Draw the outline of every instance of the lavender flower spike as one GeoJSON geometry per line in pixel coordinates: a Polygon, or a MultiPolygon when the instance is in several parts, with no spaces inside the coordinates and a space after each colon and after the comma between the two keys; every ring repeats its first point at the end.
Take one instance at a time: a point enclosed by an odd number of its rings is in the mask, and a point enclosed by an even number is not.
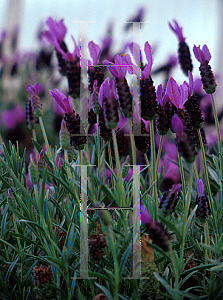
{"type": "Polygon", "coordinates": [[[215,92],[217,84],[216,84],[215,80],[214,75],[209,64],[210,58],[211,60],[211,55],[207,45],[203,45],[202,49],[200,49],[200,44],[198,47],[194,45],[193,50],[194,54],[196,58],[200,63],[200,67],[199,67],[201,78],[201,80],[203,84],[203,88],[207,94],[211,94],[215,92]]]}
{"type": "Polygon", "coordinates": [[[189,48],[185,41],[185,37],[183,35],[183,31],[182,26],[181,28],[175,19],[174,22],[174,26],[169,23],[169,26],[171,29],[176,35],[178,39],[179,43],[178,53],[179,55],[179,61],[182,69],[186,76],[187,74],[188,76],[188,71],[192,71],[193,67],[191,59],[190,54],[189,48]]]}
{"type": "Polygon", "coordinates": [[[30,101],[31,105],[31,110],[35,117],[41,117],[43,115],[43,111],[42,106],[40,99],[38,95],[39,94],[41,90],[41,86],[40,83],[36,83],[34,86],[29,84],[26,87],[26,91],[28,91],[30,93],[28,101],[30,101]]]}

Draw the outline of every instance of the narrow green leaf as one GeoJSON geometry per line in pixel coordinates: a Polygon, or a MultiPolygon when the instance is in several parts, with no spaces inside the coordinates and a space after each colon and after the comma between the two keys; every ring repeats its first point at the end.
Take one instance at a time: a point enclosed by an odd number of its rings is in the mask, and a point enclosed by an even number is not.
{"type": "Polygon", "coordinates": [[[191,225],[191,223],[197,209],[197,205],[198,206],[197,204],[194,209],[192,211],[187,220],[185,227],[185,232],[187,233],[189,229],[189,228],[191,225]]]}
{"type": "Polygon", "coordinates": [[[172,297],[174,300],[179,300],[178,295],[177,297],[173,289],[172,288],[164,279],[154,272],[153,274],[156,278],[166,289],[172,297]]]}
{"type": "Polygon", "coordinates": [[[164,257],[168,260],[167,261],[171,262],[171,258],[167,255],[165,251],[164,251],[160,248],[154,244],[149,243],[147,240],[145,240],[147,244],[158,252],[164,257]]]}
{"type": "Polygon", "coordinates": [[[95,281],[95,285],[101,289],[106,296],[107,296],[108,300],[114,300],[108,289],[101,285],[96,282],[95,281]]]}
{"type": "Polygon", "coordinates": [[[177,239],[180,244],[182,243],[182,238],[180,233],[174,224],[175,223],[172,223],[166,219],[159,215],[159,217],[162,223],[166,225],[168,228],[169,229],[173,231],[176,235],[177,239]]]}
{"type": "Polygon", "coordinates": [[[119,276],[121,277],[126,263],[130,253],[132,249],[132,245],[129,245],[126,250],[123,256],[119,266],[119,276]]]}

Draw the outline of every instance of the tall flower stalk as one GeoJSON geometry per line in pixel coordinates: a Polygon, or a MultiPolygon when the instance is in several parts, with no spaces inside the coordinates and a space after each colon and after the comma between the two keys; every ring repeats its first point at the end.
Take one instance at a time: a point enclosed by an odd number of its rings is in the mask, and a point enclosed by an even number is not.
{"type": "MultiPolygon", "coordinates": [[[[28,103],[30,100],[30,103],[33,115],[37,118],[38,118],[43,136],[47,149],[48,154],[50,159],[52,158],[51,150],[49,144],[47,136],[43,122],[42,118],[43,114],[42,103],[41,105],[40,99],[38,95],[40,93],[41,89],[41,85],[38,83],[36,83],[35,86],[31,85],[27,85],[26,88],[26,90],[30,93],[28,103]]],[[[35,139],[35,136],[34,137],[35,139]]]]}

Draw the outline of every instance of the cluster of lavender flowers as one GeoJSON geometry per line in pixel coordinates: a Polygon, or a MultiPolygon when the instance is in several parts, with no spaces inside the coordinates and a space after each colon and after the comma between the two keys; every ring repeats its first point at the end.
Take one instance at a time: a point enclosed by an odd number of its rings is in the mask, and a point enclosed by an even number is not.
{"type": "MultiPolygon", "coordinates": [[[[84,59],[81,55],[81,51],[72,35],[74,51],[70,53],[65,41],[67,30],[62,19],[58,22],[49,17],[46,23],[48,29],[41,34],[42,40],[49,43],[55,50],[61,75],[68,81],[68,95],[57,88],[49,91],[58,106],[63,117],[60,133],[60,140],[61,148],[65,150],[72,148],[77,151],[85,150],[89,131],[99,129],[100,137],[114,147],[112,139],[114,132],[117,138],[119,155],[124,160],[129,153],[128,148],[130,142],[126,137],[125,133],[134,133],[134,145],[137,150],[137,156],[135,160],[133,154],[130,159],[133,164],[141,163],[145,157],[150,156],[150,137],[151,124],[155,124],[156,139],[160,136],[165,147],[166,151],[158,165],[158,171],[164,170],[162,183],[160,187],[165,193],[160,202],[159,208],[167,215],[173,213],[179,199],[179,194],[181,187],[180,169],[170,161],[177,161],[177,150],[186,162],[190,164],[194,162],[201,148],[198,131],[200,131],[203,143],[206,144],[206,138],[203,126],[205,120],[203,115],[208,118],[207,107],[211,102],[201,108],[203,95],[197,81],[194,83],[192,72],[193,68],[189,48],[185,41],[182,29],[175,20],[173,24],[169,23],[170,28],[177,36],[179,43],[179,62],[183,71],[189,80],[179,85],[173,77],[169,75],[176,62],[174,58],[166,65],[152,72],[153,59],[152,48],[148,41],[143,45],[146,58],[146,63],[142,61],[139,44],[127,43],[124,49],[132,54],[139,53],[138,57],[133,57],[138,64],[134,64],[131,55],[127,53],[111,55],[110,49],[111,41],[102,49],[92,41],[87,44],[92,61],[88,61],[88,99],[80,99],[82,83],[81,78],[81,63],[84,59]],[[75,104],[81,101],[88,107],[88,119],[89,125],[86,130],[80,113],[74,110],[75,104]],[[139,100],[134,97],[128,82],[128,75],[137,76],[139,88],[139,100]],[[165,70],[167,76],[165,86],[159,85],[155,88],[152,76],[165,70]],[[176,134],[176,148],[173,142],[168,139],[170,131],[176,134]],[[128,130],[127,121],[131,122],[128,130]]],[[[215,79],[209,64],[211,55],[206,44],[202,48],[194,45],[193,51],[196,59],[200,62],[200,71],[203,88],[207,94],[215,93],[216,85],[215,79]]],[[[30,84],[26,86],[29,96],[26,108],[26,122],[31,130],[40,122],[43,115],[43,111],[39,95],[41,91],[40,82],[34,85],[30,84]]],[[[156,233],[162,231],[164,237],[167,233],[160,223],[148,221],[145,226],[151,234],[152,227],[156,233]]],[[[201,192],[198,204],[202,206],[204,196],[201,192]]],[[[119,161],[116,156],[116,168],[118,169],[119,161]]],[[[164,250],[169,249],[165,243],[164,250]]],[[[39,56],[37,62],[41,61],[39,56]]],[[[3,116],[7,117],[6,112],[3,116]]]]}
{"type": "MultiPolygon", "coordinates": [[[[167,135],[170,130],[176,133],[176,143],[178,151],[188,164],[194,162],[201,147],[198,133],[200,129],[203,143],[207,143],[203,126],[204,121],[198,99],[195,92],[192,71],[193,67],[188,45],[186,44],[182,29],[175,20],[173,25],[169,23],[170,28],[176,35],[179,41],[179,62],[183,71],[189,78],[189,82],[185,81],[179,86],[173,77],[169,77],[164,88],[161,83],[156,90],[151,75],[153,62],[152,47],[147,41],[144,46],[147,63],[143,64],[142,60],[136,58],[138,65],[133,64],[130,54],[115,55],[112,61],[106,58],[99,63],[102,52],[99,46],[92,41],[88,45],[92,61],[88,63],[88,75],[89,83],[88,90],[90,96],[87,100],[89,127],[95,124],[99,125],[100,137],[106,141],[112,141],[112,131],[117,130],[117,137],[123,132],[118,129],[126,125],[126,119],[133,119],[134,142],[139,154],[149,154],[149,133],[148,126],[149,122],[155,122],[157,134],[161,136],[167,135]],[[138,99],[134,99],[126,77],[128,73],[138,77],[140,95],[138,99]]],[[[62,19],[59,23],[49,18],[46,23],[49,29],[42,34],[54,48],[58,59],[60,74],[67,77],[69,92],[67,97],[59,88],[49,92],[65,115],[60,132],[66,132],[70,139],[70,144],[77,151],[83,150],[87,142],[87,134],[79,114],[74,111],[71,97],[76,101],[80,100],[81,80],[81,53],[73,37],[74,51],[69,52],[64,40],[67,31],[62,19]]],[[[194,45],[193,51],[196,58],[200,63],[201,82],[206,93],[210,94],[215,92],[216,84],[209,62],[211,58],[208,48],[205,44],[202,49],[194,45]]],[[[166,191],[160,203],[160,208],[166,214],[172,213],[178,202],[181,185],[179,177],[171,185],[166,187],[166,191]]],[[[148,221],[145,226],[152,236],[155,229],[154,239],[160,231],[163,238],[166,234],[168,242],[169,237],[161,223],[148,221]]],[[[123,136],[122,134],[118,140],[119,155],[126,156],[123,136]]],[[[140,53],[139,45],[132,43],[125,46],[131,53],[135,52],[140,53]]],[[[35,88],[27,87],[32,96],[35,88]]],[[[164,241],[165,246],[159,246],[165,250],[169,249],[164,241]]],[[[204,197],[200,193],[199,204],[204,197]]],[[[69,147],[62,145],[63,150],[69,147]]],[[[39,91],[36,90],[36,98],[39,91]]]]}

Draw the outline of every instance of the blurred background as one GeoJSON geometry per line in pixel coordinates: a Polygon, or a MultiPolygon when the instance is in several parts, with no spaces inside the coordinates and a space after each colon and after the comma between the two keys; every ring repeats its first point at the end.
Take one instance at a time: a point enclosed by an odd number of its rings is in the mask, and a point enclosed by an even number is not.
{"type": "MultiPolygon", "coordinates": [[[[72,0],[0,0],[0,29],[12,29],[15,25],[19,25],[18,40],[18,49],[24,51],[37,50],[38,45],[37,32],[44,26],[46,19],[50,16],[57,20],[64,19],[64,22],[68,29],[67,42],[69,46],[70,41],[70,34],[74,35],[75,39],[79,39],[79,24],[72,21],[97,21],[88,25],[88,41],[92,40],[100,45],[101,41],[110,23],[113,27],[112,33],[114,40],[113,49],[118,51],[125,41],[132,39],[132,30],[124,31],[126,25],[125,21],[132,20],[141,7],[144,11],[142,20],[147,22],[142,25],[141,36],[141,48],[147,39],[156,51],[154,62],[154,68],[164,62],[170,54],[176,54],[178,45],[176,37],[171,31],[168,26],[168,22],[176,19],[183,28],[183,32],[191,51],[194,44],[199,45],[207,44],[212,54],[211,66],[214,71],[221,72],[222,66],[221,49],[223,34],[221,25],[222,21],[223,5],[222,0],[187,0],[183,1],[175,0],[148,0],[144,1],[132,0],[115,0],[111,1],[87,0],[78,1],[72,0]]],[[[199,64],[192,55],[194,67],[194,74],[199,74],[198,70],[199,64]]],[[[180,82],[185,77],[180,73],[178,78],[180,82]]]]}

